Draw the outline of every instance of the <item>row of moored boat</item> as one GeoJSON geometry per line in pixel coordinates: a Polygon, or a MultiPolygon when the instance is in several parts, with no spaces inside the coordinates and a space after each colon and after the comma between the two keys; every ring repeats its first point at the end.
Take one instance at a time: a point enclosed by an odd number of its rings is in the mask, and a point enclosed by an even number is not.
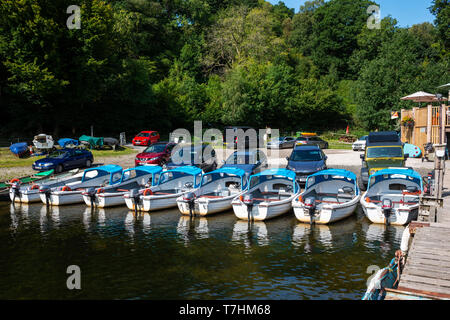
{"type": "Polygon", "coordinates": [[[348,217],[354,213],[358,202],[362,205],[365,214],[373,223],[381,223],[403,225],[417,218],[420,196],[423,192],[422,180],[419,174],[408,168],[396,168],[380,170],[370,177],[368,189],[365,194],[361,195],[355,174],[347,170],[337,169],[323,170],[308,177],[303,193],[293,171],[285,169],[269,169],[248,177],[241,168],[225,167],[206,173],[194,166],[185,166],[166,171],[158,166],[141,166],[124,170],[119,165],[106,165],[87,169],[81,172],[77,170],[22,186],[19,181],[13,182],[9,192],[11,201],[29,203],[42,201],[46,205],[55,206],[85,202],[88,206],[101,208],[121,205],[125,205],[131,210],[148,212],[177,206],[182,214],[204,216],[226,211],[232,208],[238,219],[251,220],[267,220],[281,215],[293,209],[297,220],[308,223],[328,224],[348,217]]]}

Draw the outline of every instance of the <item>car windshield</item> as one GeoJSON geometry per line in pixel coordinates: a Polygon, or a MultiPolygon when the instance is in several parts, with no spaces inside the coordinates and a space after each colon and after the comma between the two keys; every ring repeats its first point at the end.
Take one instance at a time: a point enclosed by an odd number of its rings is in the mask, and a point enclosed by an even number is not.
{"type": "Polygon", "coordinates": [[[256,162],[256,158],[254,155],[248,154],[239,154],[235,153],[228,157],[228,158],[225,163],[228,164],[255,164],[256,162]]]}
{"type": "Polygon", "coordinates": [[[155,144],[150,146],[143,151],[146,153],[159,153],[164,151],[166,146],[167,145],[161,144],[155,144]]]}
{"type": "Polygon", "coordinates": [[[399,157],[403,157],[402,148],[400,147],[371,147],[373,148],[368,148],[367,153],[367,158],[384,158],[399,157]]]}
{"type": "Polygon", "coordinates": [[[367,138],[367,136],[362,136],[364,137],[361,137],[357,140],[360,141],[365,141],[367,138]]]}
{"type": "Polygon", "coordinates": [[[149,135],[151,134],[142,132],[138,134],[137,137],[149,137],[149,135]]]}
{"type": "Polygon", "coordinates": [[[57,151],[50,153],[47,157],[49,158],[60,159],[64,158],[68,153],[66,152],[57,151]]]}
{"type": "Polygon", "coordinates": [[[181,161],[181,163],[194,163],[192,162],[201,160],[202,156],[202,149],[200,148],[183,148],[179,150],[178,154],[179,155],[177,156],[181,158],[177,161],[181,161]],[[190,158],[189,156],[186,156],[186,154],[190,154],[190,158]]]}
{"type": "Polygon", "coordinates": [[[294,150],[290,158],[290,161],[318,161],[322,160],[322,156],[320,151],[318,150],[294,150]]]}
{"type": "Polygon", "coordinates": [[[296,140],[299,141],[305,141],[308,139],[304,137],[297,137],[296,140]]]}

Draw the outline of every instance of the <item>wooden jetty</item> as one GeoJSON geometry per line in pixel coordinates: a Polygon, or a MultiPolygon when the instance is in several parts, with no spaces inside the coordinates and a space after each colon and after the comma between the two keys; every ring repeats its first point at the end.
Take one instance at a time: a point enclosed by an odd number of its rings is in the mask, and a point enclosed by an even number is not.
{"type": "Polygon", "coordinates": [[[450,300],[450,196],[444,200],[444,204],[439,216],[438,223],[412,222],[410,225],[410,229],[414,236],[408,252],[406,263],[400,278],[399,284],[397,289],[386,289],[386,300],[450,300]]]}

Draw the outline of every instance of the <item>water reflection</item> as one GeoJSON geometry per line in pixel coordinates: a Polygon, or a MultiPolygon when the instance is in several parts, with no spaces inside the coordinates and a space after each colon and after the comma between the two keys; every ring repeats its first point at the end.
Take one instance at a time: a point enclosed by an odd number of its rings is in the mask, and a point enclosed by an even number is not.
{"type": "Polygon", "coordinates": [[[177,226],[177,233],[183,241],[184,245],[187,246],[190,241],[197,239],[205,239],[209,237],[208,219],[204,217],[192,217],[185,215],[180,215],[179,220],[177,226]]]}
{"type": "MultiPolygon", "coordinates": [[[[86,276],[100,281],[91,283],[89,290],[82,290],[79,297],[88,299],[109,298],[172,298],[225,299],[234,298],[253,299],[258,298],[339,299],[350,298],[360,299],[366,288],[367,266],[373,264],[383,266],[387,264],[400,244],[403,227],[370,224],[362,214],[329,226],[303,224],[298,222],[292,214],[264,222],[249,222],[236,219],[232,211],[212,216],[191,218],[182,215],[175,209],[136,214],[123,207],[92,209],[82,205],[50,207],[40,204],[20,205],[0,204],[0,255],[9,257],[6,266],[46,266],[46,274],[60,266],[62,259],[69,261],[82,261],[86,276]],[[138,272],[123,273],[131,265],[138,272]],[[153,272],[147,273],[144,282],[140,272],[147,272],[150,267],[153,272]]],[[[16,276],[0,277],[0,298],[70,298],[65,288],[62,292],[52,280],[53,274],[37,289],[32,285],[36,279],[42,276],[41,270],[18,268],[16,276]],[[19,281],[24,284],[23,289],[13,286],[19,281]]]]}
{"type": "Polygon", "coordinates": [[[266,222],[260,221],[256,221],[252,222],[241,220],[236,220],[233,229],[232,237],[232,241],[239,243],[243,243],[247,249],[251,248],[253,245],[262,246],[267,246],[269,243],[268,229],[267,228],[266,222]]]}
{"type": "Polygon", "coordinates": [[[365,234],[366,246],[373,250],[380,250],[381,248],[382,253],[387,254],[398,247],[401,242],[402,234],[405,227],[403,226],[390,225],[388,226],[381,224],[377,224],[371,223],[367,220],[362,223],[362,230],[365,234]]]}
{"type": "Polygon", "coordinates": [[[320,246],[321,249],[333,249],[346,246],[357,241],[357,219],[351,218],[339,222],[327,225],[297,223],[294,228],[292,236],[292,242],[293,246],[299,248],[299,247],[304,248],[305,253],[312,253],[314,246],[320,246]]]}

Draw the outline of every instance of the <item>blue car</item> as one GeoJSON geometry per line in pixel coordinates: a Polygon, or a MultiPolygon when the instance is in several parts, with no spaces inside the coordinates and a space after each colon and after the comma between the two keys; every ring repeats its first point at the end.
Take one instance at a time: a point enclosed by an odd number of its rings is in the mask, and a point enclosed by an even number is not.
{"type": "Polygon", "coordinates": [[[54,169],[55,173],[58,173],[68,169],[71,169],[83,167],[90,167],[94,160],[94,158],[91,152],[87,150],[77,149],[62,149],[51,152],[47,157],[38,160],[33,163],[32,168],[38,171],[45,171],[49,170],[54,169]]]}
{"type": "Polygon", "coordinates": [[[320,148],[319,146],[304,146],[300,145],[295,147],[292,152],[290,157],[285,158],[288,160],[288,164],[286,168],[295,172],[297,181],[301,184],[304,185],[308,176],[317,172],[323,170],[327,169],[326,163],[327,157],[320,148]]]}
{"type": "Polygon", "coordinates": [[[259,150],[251,149],[247,149],[243,150],[239,150],[232,153],[224,163],[221,168],[229,167],[233,167],[241,169],[245,171],[247,177],[263,170],[267,169],[268,165],[267,158],[263,151],[259,150]]]}

